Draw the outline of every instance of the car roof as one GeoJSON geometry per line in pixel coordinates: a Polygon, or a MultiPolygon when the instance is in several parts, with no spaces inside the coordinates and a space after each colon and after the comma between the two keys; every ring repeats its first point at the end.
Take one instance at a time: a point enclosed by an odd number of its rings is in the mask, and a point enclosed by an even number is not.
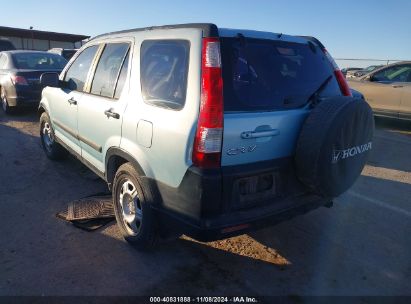
{"type": "Polygon", "coordinates": [[[390,64],[385,65],[381,65],[376,69],[371,72],[374,73],[380,70],[384,69],[388,67],[399,65],[407,64],[411,64],[411,61],[397,61],[399,62],[395,62],[390,64]]]}
{"type": "MultiPolygon", "coordinates": [[[[235,37],[241,34],[248,38],[264,39],[275,40],[279,40],[291,42],[302,43],[306,43],[311,40],[307,37],[297,36],[293,36],[280,33],[269,32],[265,31],[261,31],[242,29],[224,28],[220,28],[218,31],[220,37],[235,37]]],[[[320,42],[318,46],[321,46],[320,42]]]]}
{"type": "Polygon", "coordinates": [[[51,54],[46,51],[27,50],[7,50],[9,51],[4,51],[1,53],[7,53],[13,55],[13,54],[28,53],[32,53],[47,54],[51,54]]]}
{"type": "Polygon", "coordinates": [[[411,64],[411,61],[397,61],[399,62],[395,62],[387,65],[384,65],[384,67],[398,65],[407,64],[411,64]]]}
{"type": "Polygon", "coordinates": [[[126,30],[111,32],[99,35],[94,37],[90,39],[90,41],[99,38],[109,37],[110,36],[120,34],[135,33],[133,32],[147,31],[159,29],[167,29],[190,28],[197,28],[203,30],[203,37],[218,37],[218,29],[216,25],[211,23],[188,23],[186,24],[163,25],[161,26],[154,26],[139,28],[130,29],[126,30]]]}
{"type": "Polygon", "coordinates": [[[305,36],[298,36],[284,35],[280,33],[275,33],[271,32],[250,30],[244,29],[222,28],[218,28],[216,24],[210,23],[187,23],[185,24],[164,25],[160,26],[153,26],[141,28],[136,28],[127,30],[111,32],[93,37],[90,41],[93,40],[103,38],[107,38],[114,35],[127,34],[143,31],[157,30],[162,29],[168,29],[191,28],[201,29],[203,33],[203,37],[232,37],[237,35],[240,33],[247,37],[255,38],[268,39],[281,39],[286,41],[290,41],[302,43],[305,43],[309,40],[313,40],[321,46],[319,47],[323,47],[319,41],[313,37],[305,36]]]}
{"type": "Polygon", "coordinates": [[[66,50],[70,51],[73,50],[77,51],[79,49],[75,48],[52,48],[47,51],[68,51],[66,50]]]}

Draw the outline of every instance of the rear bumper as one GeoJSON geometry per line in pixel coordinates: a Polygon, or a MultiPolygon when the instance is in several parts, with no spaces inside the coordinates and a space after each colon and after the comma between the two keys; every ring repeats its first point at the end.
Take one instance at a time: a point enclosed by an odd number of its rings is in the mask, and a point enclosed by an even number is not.
{"type": "Polygon", "coordinates": [[[13,107],[34,107],[32,108],[38,107],[40,101],[40,97],[38,97],[34,96],[34,97],[27,96],[21,97],[23,96],[17,96],[19,97],[9,98],[8,99],[9,105],[13,107]]]}
{"type": "Polygon", "coordinates": [[[263,162],[256,164],[227,167],[216,170],[203,170],[193,167],[188,170],[179,188],[173,188],[151,181],[157,191],[156,203],[151,205],[161,218],[160,222],[165,232],[172,232],[183,233],[201,241],[209,241],[229,237],[278,223],[330,203],[330,198],[325,198],[309,193],[296,179],[293,170],[293,164],[291,159],[281,159],[275,161],[263,162]],[[270,193],[252,194],[252,200],[244,202],[244,198],[239,194],[238,181],[258,176],[265,176],[269,174],[273,174],[275,191],[267,191],[270,193]]]}
{"type": "Polygon", "coordinates": [[[30,86],[24,87],[20,86],[17,88],[10,88],[7,90],[7,97],[9,105],[9,106],[22,107],[34,107],[38,106],[41,99],[41,91],[37,90],[33,90],[30,86]]]}
{"type": "Polygon", "coordinates": [[[205,242],[222,239],[242,234],[277,224],[308,212],[317,208],[328,204],[331,200],[313,196],[305,196],[301,197],[296,197],[284,202],[289,208],[279,209],[275,207],[271,208],[259,208],[254,210],[238,212],[223,215],[213,218],[205,218],[195,223],[173,212],[162,209],[156,209],[163,225],[162,228],[165,233],[175,232],[187,235],[197,240],[205,242]]]}

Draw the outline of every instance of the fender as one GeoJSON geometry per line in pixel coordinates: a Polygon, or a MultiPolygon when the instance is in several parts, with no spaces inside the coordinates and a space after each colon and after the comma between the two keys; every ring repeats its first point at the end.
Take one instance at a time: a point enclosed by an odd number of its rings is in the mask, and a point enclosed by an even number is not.
{"type": "Polygon", "coordinates": [[[40,117],[43,112],[46,112],[49,116],[49,112],[48,110],[44,105],[40,103],[40,104],[37,110],[38,117],[40,117]]]}
{"type": "Polygon", "coordinates": [[[47,99],[43,97],[43,95],[45,88],[42,92],[42,97],[40,101],[39,106],[37,110],[37,113],[39,117],[40,117],[43,112],[46,112],[50,117],[50,111],[49,111],[47,99]]]}
{"type": "Polygon", "coordinates": [[[162,202],[162,197],[160,193],[156,182],[152,179],[147,176],[142,167],[134,157],[124,150],[118,147],[112,147],[107,150],[105,161],[105,179],[110,191],[112,191],[112,184],[116,171],[115,169],[117,165],[112,156],[117,156],[122,158],[131,163],[141,178],[141,182],[146,186],[142,189],[145,190],[145,194],[147,202],[154,203],[158,203],[162,202]]]}
{"type": "Polygon", "coordinates": [[[115,165],[114,158],[111,157],[114,156],[118,156],[126,160],[132,164],[137,171],[139,175],[143,177],[147,175],[146,174],[139,163],[136,161],[134,157],[129,154],[124,150],[118,147],[112,147],[107,150],[107,151],[105,159],[105,178],[110,188],[110,185],[113,179],[116,172],[114,171],[115,165]]]}

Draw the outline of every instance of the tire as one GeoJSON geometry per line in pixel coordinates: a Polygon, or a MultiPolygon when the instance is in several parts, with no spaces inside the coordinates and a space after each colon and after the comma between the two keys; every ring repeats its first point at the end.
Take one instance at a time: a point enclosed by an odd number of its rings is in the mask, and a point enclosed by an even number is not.
{"type": "Polygon", "coordinates": [[[297,142],[295,161],[297,175],[300,181],[311,191],[323,197],[330,198],[337,197],[351,187],[362,172],[372,148],[372,142],[374,127],[374,121],[372,111],[368,104],[362,99],[346,97],[328,98],[319,103],[310,113],[303,126],[297,142]]]}
{"type": "Polygon", "coordinates": [[[125,163],[118,168],[113,183],[113,202],[117,224],[124,239],[138,249],[142,250],[149,249],[155,246],[159,237],[158,227],[154,213],[149,205],[149,201],[151,190],[144,186],[137,172],[130,163],[125,163]]]}
{"type": "Polygon", "coordinates": [[[9,114],[13,113],[13,108],[9,106],[9,105],[6,92],[4,88],[2,86],[1,89],[0,95],[2,108],[5,114],[9,114]]]}
{"type": "Polygon", "coordinates": [[[44,152],[48,158],[55,161],[64,159],[68,153],[55,139],[54,131],[48,115],[45,111],[40,117],[40,138],[44,152]]]}

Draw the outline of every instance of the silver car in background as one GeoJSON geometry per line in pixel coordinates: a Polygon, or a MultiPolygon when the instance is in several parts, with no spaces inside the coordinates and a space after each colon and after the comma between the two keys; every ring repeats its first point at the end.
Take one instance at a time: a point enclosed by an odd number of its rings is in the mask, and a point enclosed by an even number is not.
{"type": "Polygon", "coordinates": [[[385,66],[374,71],[357,79],[350,79],[348,82],[350,87],[358,91],[363,94],[365,99],[370,105],[376,115],[399,119],[411,120],[411,61],[404,61],[385,66]]]}

